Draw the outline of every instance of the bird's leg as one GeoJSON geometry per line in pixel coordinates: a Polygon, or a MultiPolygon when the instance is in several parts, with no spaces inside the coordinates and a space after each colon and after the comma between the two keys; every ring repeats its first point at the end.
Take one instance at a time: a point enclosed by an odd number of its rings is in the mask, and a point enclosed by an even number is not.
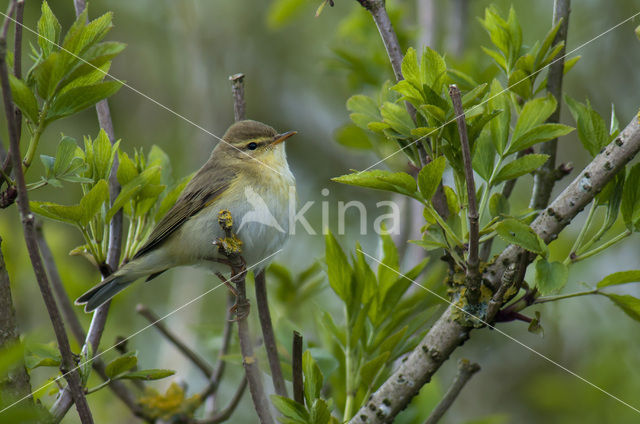
{"type": "MultiPolygon", "coordinates": [[[[232,283],[219,272],[216,272],[216,276],[224,283],[235,297],[235,303],[230,307],[230,312],[236,314],[236,318],[230,321],[237,321],[245,318],[249,315],[250,307],[250,302],[245,299],[241,302],[238,301],[239,297],[239,293],[238,292],[232,283]]],[[[232,276],[231,279],[232,280],[236,277],[246,272],[243,265],[243,271],[240,273],[232,276]]]]}

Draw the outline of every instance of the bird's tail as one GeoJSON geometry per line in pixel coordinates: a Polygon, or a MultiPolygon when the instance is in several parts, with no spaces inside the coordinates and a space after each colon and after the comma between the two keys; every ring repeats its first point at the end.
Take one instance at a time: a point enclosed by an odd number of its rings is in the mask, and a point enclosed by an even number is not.
{"type": "Polygon", "coordinates": [[[137,275],[132,275],[128,273],[119,275],[113,274],[107,278],[102,282],[85,293],[76,299],[75,303],[79,305],[85,304],[85,312],[90,312],[109,300],[115,295],[124,289],[141,276],[137,275]]]}

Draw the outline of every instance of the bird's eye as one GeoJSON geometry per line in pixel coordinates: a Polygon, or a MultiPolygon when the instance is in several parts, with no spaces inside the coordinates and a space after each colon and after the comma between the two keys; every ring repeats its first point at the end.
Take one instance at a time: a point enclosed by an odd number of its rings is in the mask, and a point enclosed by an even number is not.
{"type": "Polygon", "coordinates": [[[253,142],[252,142],[248,144],[247,147],[250,150],[255,150],[257,147],[258,146],[257,143],[253,142]]]}

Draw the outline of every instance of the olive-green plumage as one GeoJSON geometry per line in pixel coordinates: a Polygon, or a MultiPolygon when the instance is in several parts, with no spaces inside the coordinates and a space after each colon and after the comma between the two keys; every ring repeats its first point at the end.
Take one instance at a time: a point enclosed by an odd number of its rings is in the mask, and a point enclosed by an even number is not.
{"type": "Polygon", "coordinates": [[[219,255],[213,242],[223,235],[217,223],[217,213],[223,209],[229,210],[240,227],[236,227],[240,238],[244,242],[243,256],[249,265],[260,263],[259,268],[265,267],[261,262],[282,247],[288,233],[288,201],[291,194],[295,194],[295,181],[289,169],[282,141],[296,133],[290,132],[279,134],[271,127],[256,121],[247,120],[238,122],[230,127],[213,151],[209,159],[187,185],[175,204],[155,227],[148,239],[131,260],[98,285],[76,299],[76,304],[85,304],[85,311],[92,311],[136,280],[147,276],[148,281],[170,268],[183,265],[202,265],[217,271],[220,265],[211,260],[219,255]],[[275,218],[275,223],[265,219],[248,220],[245,227],[243,217],[263,216],[267,214],[275,218]],[[256,211],[255,195],[260,199],[259,206],[266,206],[266,211],[256,211]]]}

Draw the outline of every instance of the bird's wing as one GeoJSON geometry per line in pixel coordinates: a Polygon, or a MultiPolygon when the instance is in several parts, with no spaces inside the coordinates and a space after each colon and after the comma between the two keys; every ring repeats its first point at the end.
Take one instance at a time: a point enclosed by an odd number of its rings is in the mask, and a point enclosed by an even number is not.
{"type": "Polygon", "coordinates": [[[230,169],[222,170],[215,173],[216,163],[210,161],[199,171],[187,185],[174,205],[155,227],[146,243],[138,250],[133,259],[137,258],[147,253],[162,243],[185,222],[223,194],[229,187],[236,177],[236,173],[230,169]]]}

